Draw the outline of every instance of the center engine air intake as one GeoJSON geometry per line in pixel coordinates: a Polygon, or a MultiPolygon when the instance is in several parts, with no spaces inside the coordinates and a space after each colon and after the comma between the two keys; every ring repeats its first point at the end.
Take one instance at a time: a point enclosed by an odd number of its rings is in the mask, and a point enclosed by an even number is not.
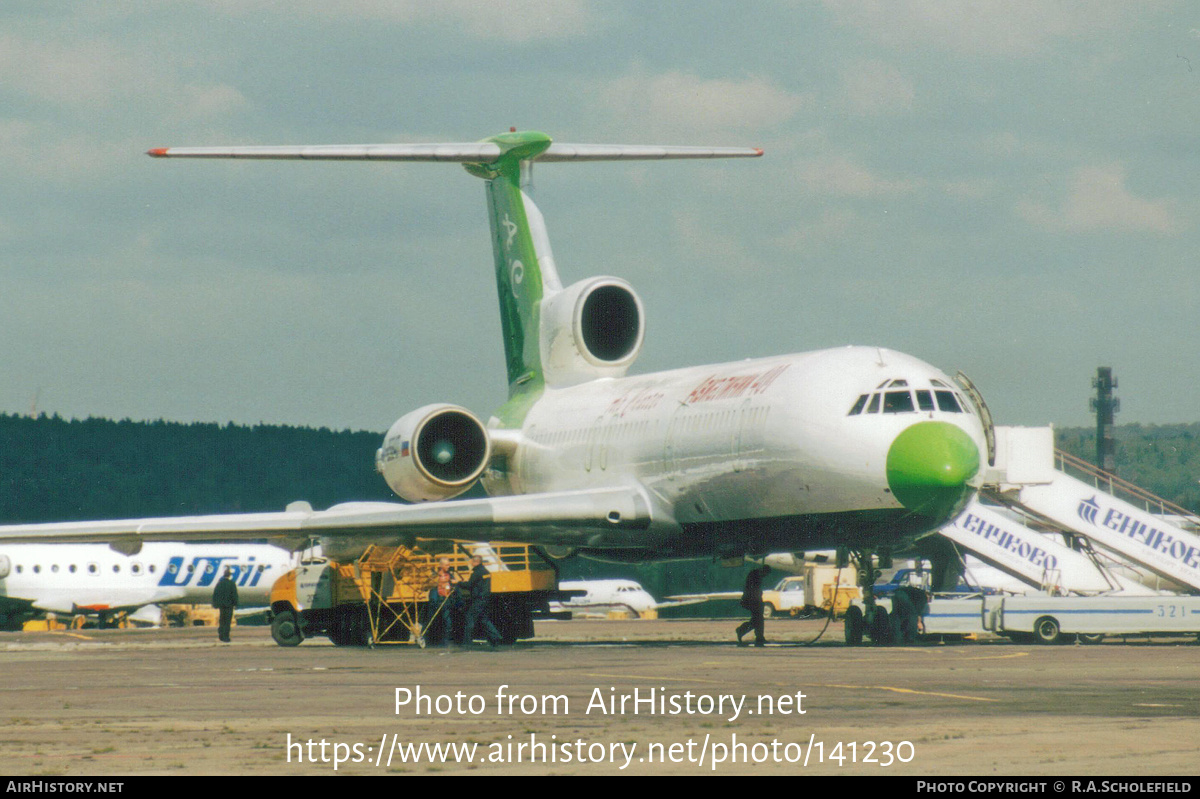
{"type": "Polygon", "coordinates": [[[552,384],[572,384],[602,377],[618,377],[624,374],[640,352],[644,335],[644,317],[641,300],[626,281],[611,277],[596,277],[577,282],[547,299],[543,311],[544,326],[543,351],[547,380],[552,384]]]}
{"type": "Polygon", "coordinates": [[[376,467],[393,491],[402,498],[411,502],[431,501],[451,498],[468,490],[480,476],[489,462],[491,451],[490,439],[484,426],[474,415],[461,407],[445,404],[434,404],[412,411],[393,424],[376,454],[376,467]]]}
{"type": "Polygon", "coordinates": [[[578,322],[579,336],[587,351],[596,359],[605,363],[619,362],[630,355],[638,345],[641,331],[641,316],[637,299],[630,289],[620,285],[611,284],[598,286],[584,296],[580,308],[578,322]]]}

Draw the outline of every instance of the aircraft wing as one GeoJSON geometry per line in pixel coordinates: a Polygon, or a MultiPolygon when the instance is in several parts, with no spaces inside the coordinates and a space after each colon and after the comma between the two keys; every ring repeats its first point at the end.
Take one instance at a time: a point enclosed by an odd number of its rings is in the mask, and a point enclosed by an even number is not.
{"type": "Polygon", "coordinates": [[[689,596],[685,595],[677,597],[669,597],[664,601],[655,603],[654,609],[659,610],[690,605],[699,604],[708,601],[709,597],[700,595],[689,596]]]}
{"type": "Polygon", "coordinates": [[[397,543],[417,537],[507,541],[542,545],[587,546],[597,535],[610,539],[624,530],[633,534],[651,526],[650,501],[641,488],[627,487],[412,504],[377,502],[344,503],[323,511],[314,511],[305,503],[293,503],[284,512],[170,517],[0,526],[0,541],[35,543],[108,543],[121,552],[136,552],[145,541],[209,541],[266,540],[289,549],[300,549],[311,539],[397,543]]]}
{"type": "Polygon", "coordinates": [[[676,595],[667,597],[667,600],[681,604],[693,604],[711,601],[740,599],[742,595],[742,591],[732,591],[728,592],[720,592],[696,594],[676,595]]]}

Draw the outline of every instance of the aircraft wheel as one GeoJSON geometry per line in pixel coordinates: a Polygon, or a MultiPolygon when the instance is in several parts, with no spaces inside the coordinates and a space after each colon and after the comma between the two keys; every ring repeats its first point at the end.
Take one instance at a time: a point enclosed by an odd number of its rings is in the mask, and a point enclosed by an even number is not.
{"type": "Polygon", "coordinates": [[[1102,642],[1105,636],[1102,634],[1096,633],[1098,634],[1078,634],[1077,639],[1081,644],[1092,645],[1098,644],[1102,642]]]}
{"type": "Polygon", "coordinates": [[[1034,626],[1034,634],[1038,643],[1048,644],[1052,644],[1057,642],[1060,636],[1060,628],[1056,619],[1047,616],[1038,619],[1034,626]]]}
{"type": "Polygon", "coordinates": [[[364,605],[355,607],[348,612],[347,621],[345,629],[346,633],[347,645],[356,646],[371,646],[373,642],[373,635],[367,607],[364,605]]]}
{"type": "Polygon", "coordinates": [[[865,627],[862,609],[855,605],[851,605],[847,610],[844,617],[844,629],[845,643],[850,646],[859,646],[862,642],[865,627]]]}
{"type": "Polygon", "coordinates": [[[333,617],[328,625],[327,634],[334,646],[348,646],[354,643],[351,638],[350,623],[350,615],[347,611],[351,609],[346,606],[339,606],[333,610],[333,617]]]}
{"type": "Polygon", "coordinates": [[[303,636],[296,615],[293,611],[287,610],[274,615],[271,625],[272,636],[278,645],[287,647],[296,646],[302,642],[303,636]]]}
{"type": "Polygon", "coordinates": [[[775,611],[773,606],[769,604],[764,604],[763,609],[763,615],[764,619],[768,619],[772,617],[775,611]]]}
{"type": "Polygon", "coordinates": [[[872,642],[878,645],[886,645],[892,643],[893,639],[891,625],[888,612],[885,608],[876,606],[874,618],[870,626],[869,634],[872,642]]]}

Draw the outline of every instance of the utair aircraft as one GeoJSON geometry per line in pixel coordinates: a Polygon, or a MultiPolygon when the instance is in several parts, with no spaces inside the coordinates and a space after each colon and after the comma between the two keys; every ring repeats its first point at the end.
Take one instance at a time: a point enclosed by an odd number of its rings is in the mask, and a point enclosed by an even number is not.
{"type": "MultiPolygon", "coordinates": [[[[593,277],[562,286],[542,215],[525,190],[534,163],[760,156],[759,149],[559,144],[540,132],[511,132],[469,144],[163,148],[149,151],[154,157],[457,162],[485,184],[507,369],[508,400],[485,422],[460,406],[435,403],[405,414],[389,429],[376,457],[377,468],[397,495],[411,503],[349,503],[318,511],[296,502],[286,512],[0,527],[0,540],[116,541],[126,547],[153,540],[271,538],[296,548],[313,536],[334,560],[352,559],[370,543],[397,544],[419,537],[515,541],[622,562],[836,548],[857,557],[867,585],[873,582],[872,556],[908,546],[954,517],[977,490],[992,428],[978,393],[917,358],[881,348],[853,346],[626,377],[643,344],[644,306],[631,285],[618,277],[593,277]],[[448,502],[481,480],[489,497],[448,502]]],[[[868,615],[848,623],[847,637],[854,642],[874,627],[870,601],[868,615]]]]}
{"type": "Polygon", "coordinates": [[[246,543],[148,543],[133,555],[123,554],[104,544],[12,544],[0,547],[0,629],[20,629],[23,622],[41,613],[96,615],[100,628],[105,626],[118,614],[157,604],[208,604],[218,579],[227,568],[238,587],[240,607],[267,607],[273,582],[293,567],[293,556],[273,545],[246,543]]]}

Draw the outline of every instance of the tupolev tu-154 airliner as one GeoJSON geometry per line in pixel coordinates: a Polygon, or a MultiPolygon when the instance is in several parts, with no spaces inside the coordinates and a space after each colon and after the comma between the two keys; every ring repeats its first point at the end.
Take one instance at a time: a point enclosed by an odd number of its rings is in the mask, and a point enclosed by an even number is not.
{"type": "Polygon", "coordinates": [[[271,539],[291,547],[317,537],[330,558],[350,559],[371,543],[394,544],[421,537],[516,541],[611,560],[634,561],[838,548],[862,556],[903,548],[953,518],[978,489],[991,438],[990,418],[977,390],[914,357],[878,347],[854,346],[627,376],[644,342],[644,304],[628,281],[598,276],[562,286],[542,215],[526,191],[533,164],[578,161],[760,157],[762,150],[743,148],[562,144],[537,131],[511,132],[468,144],[162,148],[148,151],[154,157],[456,162],[485,183],[508,380],[508,399],[487,421],[454,404],[427,405],[403,416],[389,429],[376,456],[376,467],[396,494],[409,503],[347,503],[319,511],[297,502],[284,512],[28,525],[0,527],[0,540],[109,541],[126,551],[150,540],[271,539]],[[451,501],[481,480],[488,497],[451,501]]]}

